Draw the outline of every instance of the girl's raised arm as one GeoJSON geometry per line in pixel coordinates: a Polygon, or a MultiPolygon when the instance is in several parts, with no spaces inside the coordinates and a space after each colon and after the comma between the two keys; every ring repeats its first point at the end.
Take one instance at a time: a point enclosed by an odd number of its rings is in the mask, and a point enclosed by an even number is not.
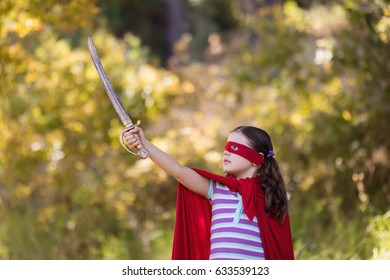
{"type": "Polygon", "coordinates": [[[182,184],[192,191],[203,196],[207,196],[209,184],[209,179],[202,176],[190,168],[182,165],[177,161],[173,157],[161,150],[149,141],[145,136],[143,131],[140,127],[136,126],[130,131],[125,133],[124,136],[129,147],[135,148],[141,144],[140,140],[133,135],[137,132],[140,137],[144,146],[149,152],[149,157],[151,160],[168,174],[174,177],[182,184]]]}

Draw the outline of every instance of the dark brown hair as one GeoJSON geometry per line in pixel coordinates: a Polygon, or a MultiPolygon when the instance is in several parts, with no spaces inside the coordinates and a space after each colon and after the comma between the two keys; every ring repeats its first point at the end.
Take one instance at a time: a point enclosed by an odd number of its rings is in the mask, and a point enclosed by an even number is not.
{"type": "Polygon", "coordinates": [[[265,202],[266,208],[265,210],[267,214],[272,217],[277,217],[283,225],[287,210],[287,196],[284,181],[277,162],[271,152],[273,148],[271,139],[267,132],[259,128],[251,126],[239,126],[231,132],[241,132],[248,140],[251,148],[259,152],[263,153],[266,164],[259,167],[258,171],[262,184],[261,186],[265,193],[265,202]]]}

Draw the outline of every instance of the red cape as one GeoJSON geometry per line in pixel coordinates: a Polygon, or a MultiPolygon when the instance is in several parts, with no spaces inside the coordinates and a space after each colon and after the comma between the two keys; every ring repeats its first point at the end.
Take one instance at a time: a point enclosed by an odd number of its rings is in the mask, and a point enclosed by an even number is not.
{"type": "MultiPolygon", "coordinates": [[[[196,260],[209,259],[210,251],[211,208],[211,205],[208,199],[191,191],[179,183],[178,188],[176,207],[176,218],[175,223],[172,256],[172,260],[196,260]]],[[[255,201],[256,213],[265,256],[265,259],[286,260],[290,260],[294,259],[289,217],[287,212],[284,224],[280,224],[277,218],[272,218],[266,215],[265,210],[265,204],[264,191],[257,186],[254,197],[255,201]]],[[[229,187],[237,187],[235,182],[228,178],[201,170],[193,169],[203,176],[216,181],[229,187]]]]}

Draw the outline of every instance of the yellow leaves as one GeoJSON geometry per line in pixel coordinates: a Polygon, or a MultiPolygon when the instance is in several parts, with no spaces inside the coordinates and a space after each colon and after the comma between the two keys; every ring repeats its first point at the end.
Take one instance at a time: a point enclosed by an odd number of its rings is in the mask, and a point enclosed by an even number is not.
{"type": "Polygon", "coordinates": [[[324,94],[331,98],[338,98],[338,96],[340,96],[343,87],[341,79],[338,77],[334,77],[334,78],[330,80],[327,84],[324,84],[324,94]]]}
{"type": "Polygon", "coordinates": [[[311,106],[311,110],[314,111],[322,112],[328,114],[332,112],[333,108],[332,109],[331,104],[329,101],[329,96],[325,93],[327,92],[316,92],[318,93],[313,93],[310,97],[310,101],[311,101],[309,106],[311,106]]]}
{"type": "Polygon", "coordinates": [[[13,191],[12,195],[14,199],[19,200],[23,200],[29,197],[31,194],[33,190],[31,186],[29,185],[24,184],[17,186],[13,191]]]}
{"type": "Polygon", "coordinates": [[[20,20],[25,25],[35,27],[27,32],[26,35],[30,32],[43,27],[43,25],[51,25],[69,31],[73,31],[77,28],[89,28],[93,22],[93,17],[97,14],[98,10],[93,0],[68,1],[60,3],[58,1],[48,0],[43,3],[36,3],[36,1],[32,1],[14,0],[12,4],[12,8],[9,13],[9,17],[20,20]],[[28,20],[31,18],[31,14],[40,19],[39,25],[28,20]],[[27,14],[28,16],[23,17],[22,14],[27,14]]]}
{"type": "Polygon", "coordinates": [[[313,188],[314,187],[315,179],[315,177],[313,176],[305,176],[301,182],[299,183],[299,187],[302,191],[306,192],[313,188]]]}
{"type": "MultiPolygon", "coordinates": [[[[179,91],[179,82],[178,78],[171,73],[167,71],[161,69],[155,68],[150,65],[145,64],[139,67],[138,71],[134,73],[137,83],[132,83],[132,89],[130,92],[131,96],[134,96],[134,88],[141,88],[141,95],[144,100],[147,107],[151,107],[155,105],[158,107],[165,107],[168,97],[175,94],[179,91]]],[[[187,88],[185,89],[191,91],[191,85],[186,84],[187,88]]]]}
{"type": "Polygon", "coordinates": [[[334,40],[331,38],[323,38],[317,40],[316,43],[317,48],[316,48],[315,52],[314,63],[318,65],[324,65],[329,64],[333,57],[334,40]]]}
{"type": "Polygon", "coordinates": [[[241,56],[242,60],[245,64],[248,64],[252,62],[253,60],[253,55],[251,53],[247,52],[243,52],[241,56]]]}
{"type": "MultiPolygon", "coordinates": [[[[162,138],[156,137],[152,139],[153,143],[158,146],[158,147],[164,151],[168,151],[167,152],[171,150],[173,145],[172,144],[170,140],[164,137],[165,138],[162,138]]],[[[169,138],[176,138],[177,136],[177,134],[173,131],[167,131],[169,132],[165,134],[165,136],[169,136],[169,138]]]]}
{"type": "Polygon", "coordinates": [[[11,259],[10,257],[10,253],[8,247],[5,245],[1,243],[0,244],[0,259],[5,260],[11,259]]]}
{"type": "Polygon", "coordinates": [[[133,203],[135,200],[136,199],[136,195],[134,193],[128,192],[124,192],[121,196],[121,200],[123,201],[125,205],[129,205],[133,204],[133,203]]]}
{"type": "Polygon", "coordinates": [[[189,134],[186,135],[186,138],[191,142],[191,146],[195,149],[196,153],[197,154],[201,154],[203,155],[208,151],[213,148],[215,148],[215,140],[210,137],[210,134],[206,134],[200,129],[191,129],[189,134]]]}
{"type": "Polygon", "coordinates": [[[8,51],[10,56],[18,56],[16,55],[20,54],[20,52],[24,51],[23,48],[22,43],[21,45],[19,42],[15,43],[9,46],[8,51]]]}
{"type": "Polygon", "coordinates": [[[367,231],[371,234],[377,243],[373,250],[373,254],[372,258],[375,260],[390,260],[390,211],[388,211],[382,215],[378,215],[372,218],[371,218],[369,226],[367,227],[367,231]]]}
{"type": "Polygon", "coordinates": [[[93,153],[98,157],[102,157],[105,153],[106,152],[106,148],[102,145],[98,143],[91,143],[89,144],[92,148],[93,153]]]}
{"type": "Polygon", "coordinates": [[[54,205],[50,205],[40,210],[37,216],[37,221],[38,225],[43,226],[48,226],[49,222],[52,222],[55,217],[55,215],[57,211],[57,207],[54,205]]]}
{"type": "Polygon", "coordinates": [[[184,81],[182,84],[182,86],[184,93],[193,93],[195,91],[195,87],[194,84],[189,81],[184,81]]]}
{"type": "Polygon", "coordinates": [[[82,106],[85,119],[86,118],[87,118],[92,115],[96,112],[96,102],[95,102],[92,100],[90,100],[90,101],[84,104],[84,106],[82,106]]]}
{"type": "Polygon", "coordinates": [[[16,33],[21,39],[27,35],[32,32],[39,31],[43,25],[41,19],[31,15],[26,11],[17,7],[13,7],[15,8],[9,12],[7,16],[3,18],[1,22],[3,26],[0,30],[1,30],[0,37],[4,37],[11,33],[16,33]]]}
{"type": "Polygon", "coordinates": [[[352,121],[352,114],[347,110],[343,110],[342,112],[342,116],[344,120],[348,122],[352,121]]]}
{"type": "Polygon", "coordinates": [[[302,126],[303,122],[304,122],[304,118],[302,114],[298,112],[295,112],[290,115],[290,119],[289,119],[291,124],[296,127],[298,127],[302,126]]]}
{"type": "Polygon", "coordinates": [[[114,207],[116,211],[120,216],[123,215],[126,210],[127,206],[123,201],[117,201],[114,205],[114,207]]]}
{"type": "Polygon", "coordinates": [[[139,78],[143,81],[143,83],[147,85],[150,84],[155,84],[157,80],[157,70],[149,65],[142,65],[138,73],[139,78]]]}
{"type": "Polygon", "coordinates": [[[85,166],[84,162],[80,161],[77,161],[75,164],[75,168],[79,171],[84,171],[86,168],[86,164],[85,166]]]}
{"type": "Polygon", "coordinates": [[[287,23],[293,26],[299,30],[303,30],[307,27],[308,22],[303,9],[300,9],[295,1],[287,1],[283,6],[283,14],[285,15],[285,19],[287,23]]]}
{"type": "Polygon", "coordinates": [[[390,43],[390,5],[388,5],[387,9],[384,10],[384,14],[375,27],[380,39],[385,43],[390,43]]]}
{"type": "Polygon", "coordinates": [[[185,58],[187,55],[186,51],[187,51],[189,47],[189,45],[193,39],[193,37],[190,33],[186,33],[181,36],[181,37],[175,44],[174,49],[175,47],[175,52],[178,56],[183,55],[185,58]]]}
{"type": "Polygon", "coordinates": [[[219,151],[213,150],[210,151],[205,154],[204,158],[207,162],[211,164],[215,164],[217,167],[220,163],[221,165],[222,155],[222,146],[221,149],[219,151]]]}
{"type": "Polygon", "coordinates": [[[84,54],[74,51],[73,50],[69,58],[68,63],[70,63],[70,73],[75,77],[83,76],[84,74],[85,69],[84,65],[86,58],[84,54]]]}
{"type": "Polygon", "coordinates": [[[66,124],[67,129],[70,129],[68,130],[73,131],[79,133],[83,133],[85,132],[85,128],[84,124],[78,121],[73,121],[75,122],[70,122],[66,124]]]}
{"type": "Polygon", "coordinates": [[[288,26],[293,26],[296,30],[314,33],[315,35],[324,36],[330,34],[333,30],[337,30],[346,26],[348,22],[345,10],[341,5],[330,5],[326,6],[320,5],[314,5],[310,10],[302,9],[297,5],[295,1],[288,1],[284,4],[283,11],[285,17],[285,21],[288,26]]]}
{"type": "Polygon", "coordinates": [[[110,129],[108,131],[109,136],[113,139],[117,139],[121,132],[124,128],[119,119],[119,116],[118,118],[112,119],[110,122],[110,129]]]}
{"type": "MultiPolygon", "coordinates": [[[[12,141],[14,134],[18,132],[19,126],[14,122],[13,122],[7,118],[9,117],[4,114],[5,113],[0,112],[0,129],[1,133],[0,142],[0,151],[5,151],[10,141],[12,141]]],[[[1,160],[2,158],[0,155],[0,163],[1,165],[1,160]]]]}
{"type": "MultiPolygon", "coordinates": [[[[134,210],[129,211],[129,206],[135,202],[136,194],[131,190],[147,187],[152,180],[161,182],[165,179],[153,170],[154,178],[150,179],[151,162],[141,160],[136,164],[125,162],[129,155],[119,146],[118,135],[123,127],[118,118],[111,124],[107,118],[107,113],[114,113],[105,93],[85,45],[77,49],[70,45],[70,38],[60,39],[55,29],[59,26],[50,27],[50,23],[58,23],[62,26],[71,25],[78,19],[89,20],[84,11],[91,6],[81,7],[66,24],[62,25],[57,13],[65,14],[76,8],[77,4],[92,2],[91,1],[68,1],[69,6],[58,9],[62,4],[50,10],[53,14],[46,17],[36,17],[42,21],[28,21],[28,11],[14,16],[24,17],[24,21],[17,22],[1,15],[0,52],[5,76],[0,82],[0,129],[2,133],[0,140],[0,184],[7,200],[2,195],[0,203],[1,210],[15,205],[30,212],[31,217],[26,218],[26,227],[36,236],[49,229],[62,238],[62,234],[58,230],[66,225],[78,239],[83,233],[79,228],[78,218],[63,218],[68,214],[68,208],[64,211],[64,204],[76,205],[71,214],[79,215],[83,218],[92,220],[95,212],[99,217],[108,207],[111,215],[114,209],[120,218],[126,219],[134,210]],[[118,151],[108,147],[105,136],[110,126],[113,145],[117,145],[118,151]],[[134,177],[135,169],[141,174],[142,178],[134,177]],[[95,207],[96,201],[103,202],[104,206],[95,207]],[[4,86],[2,80],[15,82],[4,86]],[[2,93],[9,92],[9,98],[2,93]],[[22,41],[18,39],[30,35],[22,41]],[[6,19],[9,26],[3,25],[6,19]],[[113,190],[113,195],[106,189],[113,190]],[[84,187],[86,181],[89,185],[84,187]]],[[[143,50],[131,39],[132,50],[128,50],[127,46],[105,31],[98,36],[103,45],[108,42],[108,49],[101,49],[109,70],[108,75],[113,77],[114,87],[121,88],[128,76],[132,81],[127,88],[152,90],[153,98],[164,101],[166,95],[178,92],[179,80],[175,75],[148,65],[145,76],[137,76],[135,66],[143,64],[143,50]]],[[[12,6],[12,12],[24,10],[32,1],[13,0],[11,5],[22,4],[26,6],[12,6]]],[[[51,7],[54,1],[47,0],[44,7],[51,7]]],[[[0,243],[0,255],[4,256],[6,252],[1,246],[1,238],[0,243]]],[[[138,95],[133,102],[138,106],[141,101],[138,95]]],[[[90,222],[92,226],[103,224],[99,218],[99,222],[90,222]]],[[[15,256],[15,247],[11,247],[12,253],[15,256]]],[[[68,36],[61,29],[61,36],[68,36]]],[[[78,24],[71,28],[81,28],[78,24]]],[[[52,251],[45,256],[56,253],[52,251]]]]}
{"type": "Polygon", "coordinates": [[[36,81],[39,77],[39,73],[35,71],[30,71],[25,75],[24,80],[26,84],[31,84],[36,81]]]}
{"type": "Polygon", "coordinates": [[[36,106],[34,106],[31,110],[31,114],[32,120],[33,120],[37,123],[41,125],[45,123],[46,121],[46,120],[42,112],[42,109],[40,107],[36,106]]]}
{"type": "MultiPolygon", "coordinates": [[[[99,78],[99,76],[93,64],[91,62],[93,61],[90,61],[87,65],[86,70],[85,68],[84,74],[87,80],[92,81],[96,81],[96,85],[99,78]]],[[[87,59],[87,55],[86,53],[86,57],[87,59]]],[[[93,89],[92,87],[91,89],[93,89]]]]}
{"type": "Polygon", "coordinates": [[[64,4],[64,11],[61,11],[60,15],[65,14],[62,16],[68,17],[72,19],[76,22],[78,23],[76,28],[87,28],[91,25],[93,17],[100,11],[93,0],[80,0],[76,1],[70,1],[68,5],[66,7],[64,4]]]}
{"type": "Polygon", "coordinates": [[[32,33],[42,31],[44,27],[50,25],[69,30],[73,30],[83,28],[89,28],[93,22],[93,18],[99,11],[93,0],[69,1],[65,3],[59,3],[55,1],[48,0],[40,4],[35,1],[14,0],[5,4],[3,0],[0,9],[4,9],[5,13],[1,15],[0,24],[2,27],[0,30],[0,37],[5,37],[12,33],[17,35],[20,39],[32,33]]]}

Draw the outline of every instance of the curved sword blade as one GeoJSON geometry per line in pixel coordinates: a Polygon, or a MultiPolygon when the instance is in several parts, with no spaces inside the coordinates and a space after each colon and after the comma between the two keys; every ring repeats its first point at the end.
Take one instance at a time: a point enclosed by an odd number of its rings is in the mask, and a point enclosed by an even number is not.
{"type": "Polygon", "coordinates": [[[88,47],[95,67],[98,73],[103,84],[107,94],[114,108],[121,120],[123,124],[127,127],[132,126],[133,124],[129,116],[123,106],[109,79],[102,65],[96,49],[91,36],[88,36],[88,47]]]}

